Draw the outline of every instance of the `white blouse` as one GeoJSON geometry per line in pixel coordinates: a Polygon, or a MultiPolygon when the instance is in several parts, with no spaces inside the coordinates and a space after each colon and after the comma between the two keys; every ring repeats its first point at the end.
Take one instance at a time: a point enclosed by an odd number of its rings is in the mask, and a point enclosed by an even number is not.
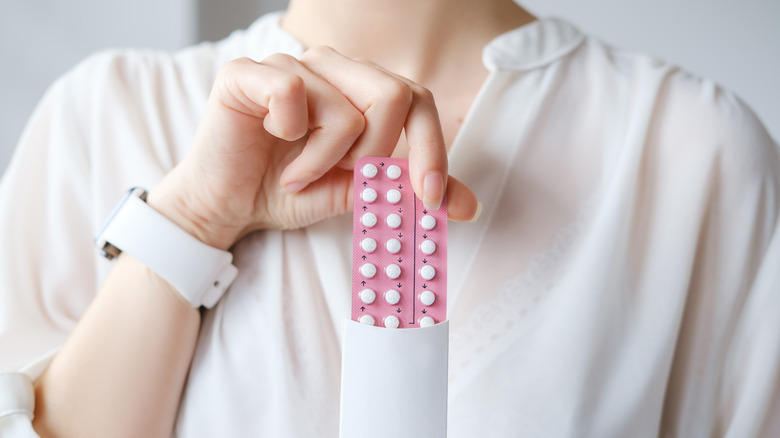
{"type": "MultiPolygon", "coordinates": [[[[475,190],[485,209],[478,224],[449,224],[449,307],[450,327],[449,437],[535,437],[780,436],[780,156],[778,148],[748,108],[730,93],[658,60],[613,49],[558,19],[542,19],[495,38],[484,50],[484,62],[490,73],[450,151],[450,172],[475,190]]],[[[94,297],[112,265],[93,248],[92,235],[123,192],[131,186],[152,187],[186,154],[218,67],[244,55],[259,60],[276,51],[300,55],[303,47],[278,26],[279,14],[271,14],[217,44],[202,44],[177,53],[126,51],[97,54],[53,85],[31,119],[0,188],[0,371],[26,370],[0,375],[0,436],[35,436],[30,426],[33,404],[30,379],[36,379],[94,297]]],[[[341,323],[351,309],[351,216],[346,214],[297,231],[266,231],[250,234],[233,248],[240,274],[228,294],[206,315],[176,424],[176,436],[333,437],[338,435],[341,323]]]]}

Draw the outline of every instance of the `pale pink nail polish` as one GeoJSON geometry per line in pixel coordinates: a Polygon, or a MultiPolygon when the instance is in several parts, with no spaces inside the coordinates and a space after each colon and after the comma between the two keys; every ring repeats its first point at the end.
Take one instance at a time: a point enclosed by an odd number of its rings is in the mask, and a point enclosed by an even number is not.
{"type": "Polygon", "coordinates": [[[425,207],[430,210],[437,210],[440,208],[444,194],[444,188],[443,179],[440,172],[429,172],[424,176],[423,185],[423,198],[422,200],[425,207]]]}

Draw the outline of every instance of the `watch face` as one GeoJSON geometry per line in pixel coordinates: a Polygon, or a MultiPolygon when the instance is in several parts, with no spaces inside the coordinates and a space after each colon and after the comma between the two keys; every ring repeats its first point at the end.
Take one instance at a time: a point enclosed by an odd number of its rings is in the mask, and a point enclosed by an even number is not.
{"type": "Polygon", "coordinates": [[[139,187],[134,187],[127,191],[120,200],[114,207],[100,228],[96,236],[95,241],[103,256],[110,260],[119,255],[121,250],[107,242],[103,237],[105,231],[128,200],[133,197],[137,197],[145,202],[147,197],[148,192],[144,189],[139,187]]]}

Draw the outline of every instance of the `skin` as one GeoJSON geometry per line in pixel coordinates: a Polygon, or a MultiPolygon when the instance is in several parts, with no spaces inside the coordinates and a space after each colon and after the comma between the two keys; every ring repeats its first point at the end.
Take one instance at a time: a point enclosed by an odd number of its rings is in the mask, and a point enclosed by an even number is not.
{"type": "MultiPolygon", "coordinates": [[[[475,220],[481,208],[469,188],[447,174],[446,151],[487,73],[480,62],[482,46],[496,36],[534,19],[510,0],[401,0],[393,2],[374,0],[292,0],[281,25],[311,49],[299,59],[277,54],[259,62],[241,58],[228,64],[219,72],[189,155],[150,192],[149,204],[203,242],[226,250],[248,232],[266,229],[296,229],[351,210],[351,169],[355,159],[365,155],[409,156],[413,189],[428,207],[437,207],[447,193],[450,220],[475,220]]],[[[42,436],[75,437],[106,436],[170,437],[197,339],[201,316],[171,286],[131,256],[122,254],[112,270],[111,275],[44,375],[36,383],[35,430],[42,436]]]]}

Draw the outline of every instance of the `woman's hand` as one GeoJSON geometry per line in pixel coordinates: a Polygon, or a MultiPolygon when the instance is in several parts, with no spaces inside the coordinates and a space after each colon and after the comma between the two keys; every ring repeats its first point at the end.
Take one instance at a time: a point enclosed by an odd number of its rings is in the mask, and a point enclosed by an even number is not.
{"type": "Polygon", "coordinates": [[[471,191],[453,178],[448,178],[446,150],[434,101],[431,93],[419,85],[369,64],[349,59],[328,48],[318,48],[306,52],[299,60],[286,55],[273,55],[259,63],[246,59],[233,60],[219,72],[211,93],[205,115],[199,126],[191,153],[150,192],[150,204],[207,244],[226,249],[242,236],[257,229],[296,229],[348,211],[352,208],[352,166],[360,156],[390,156],[404,131],[409,148],[410,176],[415,192],[429,208],[438,208],[446,191],[450,219],[469,220],[475,216],[478,202],[471,191]]]}

